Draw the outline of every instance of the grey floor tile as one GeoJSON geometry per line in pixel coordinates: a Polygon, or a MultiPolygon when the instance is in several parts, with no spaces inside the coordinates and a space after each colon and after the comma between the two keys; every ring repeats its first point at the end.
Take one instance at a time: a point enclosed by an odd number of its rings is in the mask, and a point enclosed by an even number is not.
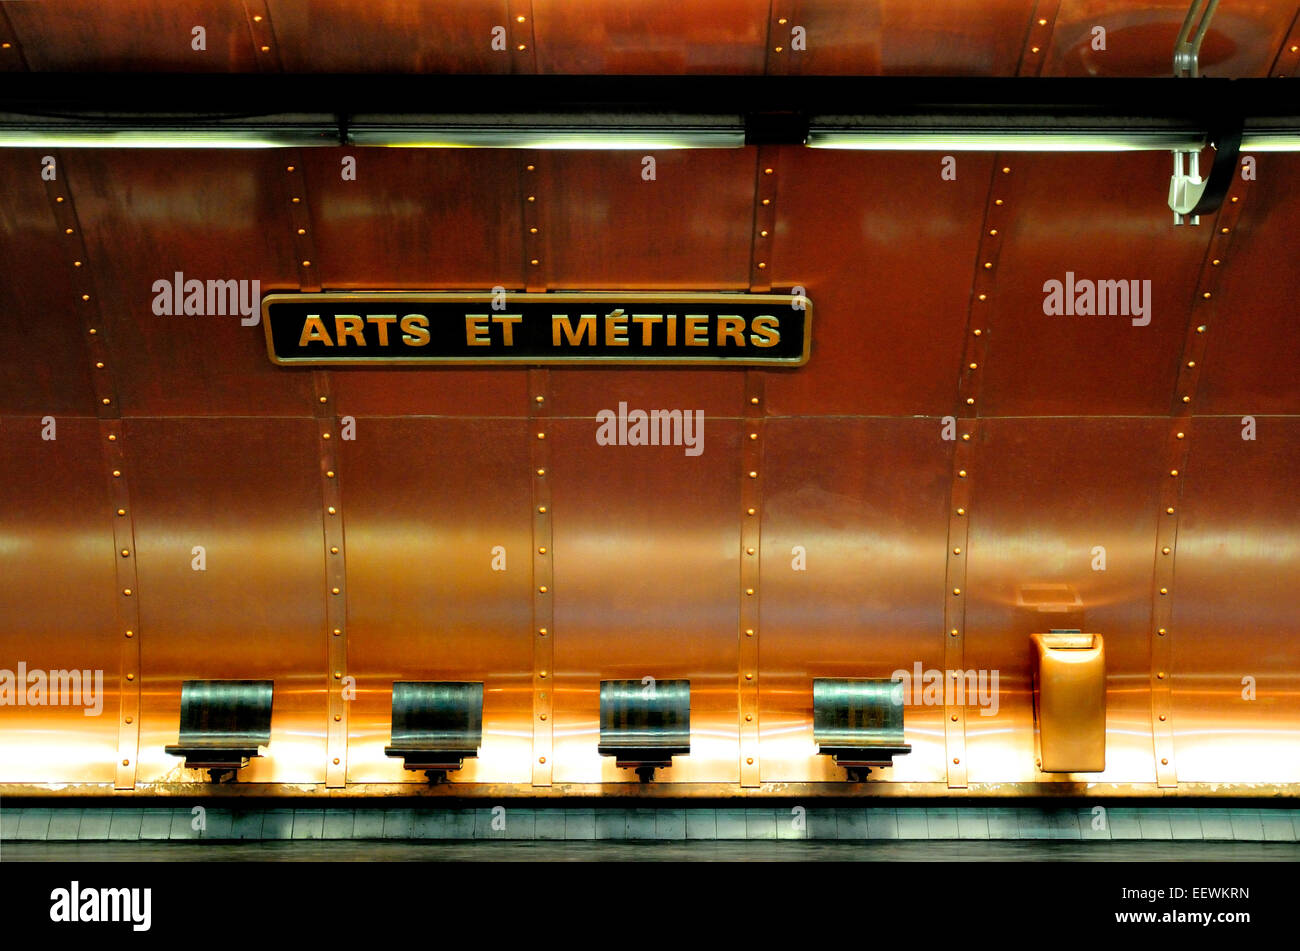
{"type": "Polygon", "coordinates": [[[774,840],[778,838],[777,829],[778,819],[776,810],[764,808],[750,808],[746,813],[746,838],[752,840],[774,840]]]}
{"type": "Polygon", "coordinates": [[[988,830],[990,839],[999,840],[1015,840],[1020,838],[1020,832],[1018,816],[1015,809],[1005,808],[992,808],[987,811],[988,830]]]}
{"type": "Polygon", "coordinates": [[[387,839],[409,839],[412,834],[414,819],[414,809],[391,809],[385,811],[383,826],[383,837],[387,839]]]}
{"type": "Polygon", "coordinates": [[[899,808],[897,812],[898,834],[899,839],[927,839],[929,835],[928,821],[923,808],[911,807],[913,808],[899,808]]]}
{"type": "Polygon", "coordinates": [[[899,836],[897,810],[888,808],[873,808],[867,811],[867,838],[873,840],[896,840],[899,836]]]}
{"type": "Polygon", "coordinates": [[[1138,811],[1138,817],[1142,838],[1148,840],[1168,840],[1173,838],[1170,817],[1167,811],[1158,809],[1149,809],[1143,808],[1138,811]]]}
{"type": "Polygon", "coordinates": [[[605,840],[621,840],[626,838],[627,824],[627,814],[622,808],[606,808],[594,811],[595,827],[595,838],[605,840]]]}
{"type": "Polygon", "coordinates": [[[836,810],[832,808],[816,807],[809,807],[806,818],[807,828],[807,838],[814,839],[838,839],[838,824],[836,810]]]}
{"type": "Polygon", "coordinates": [[[721,840],[744,840],[747,834],[746,821],[746,812],[742,809],[719,809],[715,811],[716,823],[716,839],[721,840]]]}
{"type": "Polygon", "coordinates": [[[474,809],[448,809],[444,817],[444,831],[446,839],[474,839],[476,817],[474,809]]]}
{"type": "Polygon", "coordinates": [[[651,840],[656,838],[657,826],[654,809],[633,809],[627,811],[625,835],[628,840],[651,840]]]}
{"type": "Polygon", "coordinates": [[[446,831],[446,815],[445,810],[436,808],[415,809],[411,835],[412,839],[429,840],[445,839],[446,831]]]}
{"type": "Polygon", "coordinates": [[[353,837],[355,821],[355,811],[350,808],[325,810],[322,832],[322,838],[331,840],[344,839],[349,839],[353,837]]]}
{"type": "Polygon", "coordinates": [[[83,809],[81,821],[78,828],[78,840],[85,841],[108,841],[111,822],[111,810],[102,808],[83,809]]]}
{"type": "Polygon", "coordinates": [[[140,840],[166,840],[170,838],[171,818],[172,810],[164,808],[149,808],[144,811],[140,834],[140,840]]]}
{"type": "Polygon", "coordinates": [[[1076,810],[1076,818],[1081,840],[1109,840],[1111,837],[1109,819],[1109,810],[1104,806],[1099,804],[1092,807],[1084,807],[1076,810]]]}
{"type": "MultiPolygon", "coordinates": [[[[168,838],[172,840],[187,840],[200,838],[200,831],[194,825],[206,822],[207,807],[174,807],[171,811],[171,818],[168,838]],[[193,808],[203,809],[198,813],[194,812],[193,808]]],[[[258,811],[258,829],[260,834],[260,811],[258,811]]]]}
{"type": "Polygon", "coordinates": [[[360,840],[383,838],[384,824],[384,810],[380,809],[366,808],[355,810],[352,838],[360,840]]]}
{"type": "Polygon", "coordinates": [[[116,841],[139,841],[143,815],[139,809],[114,809],[110,818],[109,839],[116,841]]]}
{"type": "Polygon", "coordinates": [[[957,812],[958,834],[961,839],[973,839],[986,840],[990,838],[987,810],[979,808],[959,808],[957,812]]]}
{"type": "Polygon", "coordinates": [[[52,813],[46,841],[67,840],[76,840],[83,810],[79,808],[60,808],[52,813]]]}
{"type": "Polygon", "coordinates": [[[869,837],[868,820],[868,811],[863,807],[836,808],[837,826],[837,838],[843,840],[864,840],[869,837]]]}
{"type": "Polygon", "coordinates": [[[1200,819],[1195,810],[1172,810],[1169,815],[1171,833],[1173,840],[1202,840],[1202,828],[1200,819]]]}
{"type": "Polygon", "coordinates": [[[955,839],[960,838],[957,811],[953,808],[926,808],[926,814],[928,838],[933,839],[955,839]]]}
{"type": "Polygon", "coordinates": [[[1263,824],[1258,810],[1230,808],[1229,815],[1234,839],[1238,841],[1263,841],[1263,824]]]}
{"type": "Polygon", "coordinates": [[[1205,809],[1199,811],[1199,816],[1203,840],[1232,840],[1234,836],[1231,822],[1227,809],[1205,809]]]}
{"type": "Polygon", "coordinates": [[[1261,809],[1261,821],[1263,829],[1263,837],[1265,841],[1279,841],[1292,842],[1297,841],[1289,813],[1284,810],[1261,809]]]}
{"type": "Polygon", "coordinates": [[[534,838],[540,840],[562,840],[566,838],[566,818],[563,809],[537,809],[534,813],[534,838]]]}
{"type": "Polygon", "coordinates": [[[535,836],[535,814],[533,809],[525,807],[512,807],[507,807],[504,815],[505,821],[505,828],[495,834],[495,837],[521,841],[532,840],[535,836]]]}
{"type": "Polygon", "coordinates": [[[808,809],[803,806],[796,806],[788,810],[780,809],[775,810],[776,832],[778,839],[805,839],[809,837],[808,809]]]}
{"type": "Polygon", "coordinates": [[[1045,811],[1045,819],[1049,832],[1049,836],[1054,839],[1077,840],[1081,838],[1081,831],[1076,813],[1073,809],[1059,808],[1053,808],[1045,811]]]}
{"type": "MultiPolygon", "coordinates": [[[[32,808],[24,810],[20,818],[18,833],[18,839],[46,841],[52,816],[52,810],[45,808],[32,808]]],[[[103,810],[106,814],[108,810],[103,810]]]]}
{"type": "Polygon", "coordinates": [[[593,810],[566,811],[565,818],[565,840],[595,840],[595,816],[593,810]]]}
{"type": "Polygon", "coordinates": [[[686,839],[686,809],[664,809],[657,811],[655,818],[655,839],[680,841],[686,839]]]}
{"type": "Polygon", "coordinates": [[[1296,839],[1296,841],[1300,841],[1300,810],[1288,810],[1291,814],[1291,819],[1296,839]]]}
{"type": "Polygon", "coordinates": [[[17,838],[23,812],[22,809],[0,808],[0,841],[11,841],[17,838]]]}
{"type": "Polygon", "coordinates": [[[322,839],[324,835],[325,813],[323,809],[295,809],[294,814],[292,832],[292,839],[310,840],[322,839]]]}
{"type": "MultiPolygon", "coordinates": [[[[254,808],[236,811],[233,815],[232,828],[232,838],[239,840],[258,840],[262,839],[264,816],[263,810],[254,808]]],[[[176,832],[177,826],[174,820],[173,825],[173,839],[177,838],[176,832]]]]}
{"type": "Polygon", "coordinates": [[[1107,822],[1109,826],[1112,840],[1134,840],[1142,838],[1142,829],[1137,811],[1132,808],[1115,807],[1107,810],[1107,822]]]}
{"type": "Polygon", "coordinates": [[[686,827],[688,839],[705,840],[713,840],[717,838],[716,810],[704,808],[692,808],[686,810],[686,827]]]}
{"type": "Polygon", "coordinates": [[[271,809],[264,813],[261,838],[266,841],[277,840],[287,840],[292,838],[294,812],[290,809],[271,809]]]}
{"type": "Polygon", "coordinates": [[[1019,827],[1019,837],[1023,840],[1042,840],[1052,838],[1052,833],[1046,816],[1042,809],[1034,807],[1025,807],[1016,809],[1016,814],[1019,827]]]}
{"type": "Polygon", "coordinates": [[[206,828],[202,830],[201,839],[229,840],[234,838],[233,829],[234,812],[229,809],[207,809],[206,828]]]}

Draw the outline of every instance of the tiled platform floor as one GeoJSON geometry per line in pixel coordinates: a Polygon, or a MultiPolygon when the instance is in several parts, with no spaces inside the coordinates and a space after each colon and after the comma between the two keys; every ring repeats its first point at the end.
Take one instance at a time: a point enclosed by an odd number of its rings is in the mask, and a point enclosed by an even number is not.
{"type": "Polygon", "coordinates": [[[1300,808],[1169,808],[1086,807],[1057,809],[1025,807],[774,808],[770,807],[536,808],[501,805],[472,808],[210,808],[0,807],[0,838],[5,841],[382,840],[739,840],[1107,840],[1177,840],[1300,843],[1300,808]]]}

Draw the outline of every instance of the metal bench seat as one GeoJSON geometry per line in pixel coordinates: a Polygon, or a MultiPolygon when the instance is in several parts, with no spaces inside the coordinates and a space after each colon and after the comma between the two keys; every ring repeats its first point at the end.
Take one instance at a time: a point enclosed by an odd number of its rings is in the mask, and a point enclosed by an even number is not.
{"type": "Polygon", "coordinates": [[[482,740],[483,683],[479,682],[460,682],[409,681],[393,683],[391,744],[384,749],[387,756],[403,758],[407,770],[424,770],[430,780],[445,778],[446,773],[462,767],[464,759],[476,757],[482,740]]]}
{"type": "Polygon", "coordinates": [[[207,769],[213,781],[219,781],[226,772],[232,775],[245,766],[251,758],[261,756],[260,747],[270,745],[273,696],[273,680],[191,680],[182,683],[180,724],[178,742],[164,747],[166,754],[185,757],[184,767],[207,769]]]}
{"type": "Polygon", "coordinates": [[[904,741],[903,684],[894,680],[880,679],[844,679],[816,678],[813,687],[814,739],[822,755],[830,755],[836,765],[847,769],[852,780],[864,779],[870,769],[893,766],[893,756],[909,754],[912,746],[904,741]]]}
{"type": "Polygon", "coordinates": [[[690,751],[690,680],[650,680],[608,680],[600,682],[600,735],[598,751],[601,755],[615,756],[616,767],[635,769],[640,781],[650,781],[655,769],[671,767],[673,755],[687,755],[690,751]]]}

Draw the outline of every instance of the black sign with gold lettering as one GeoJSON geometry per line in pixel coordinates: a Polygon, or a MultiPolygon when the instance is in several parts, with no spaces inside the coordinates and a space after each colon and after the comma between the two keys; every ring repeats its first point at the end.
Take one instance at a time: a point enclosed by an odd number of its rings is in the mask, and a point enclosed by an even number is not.
{"type": "Polygon", "coordinates": [[[270,359],[279,365],[420,364],[604,364],[803,365],[809,356],[812,304],[804,296],[726,293],[374,293],[275,293],[262,298],[262,313],[270,359]]]}

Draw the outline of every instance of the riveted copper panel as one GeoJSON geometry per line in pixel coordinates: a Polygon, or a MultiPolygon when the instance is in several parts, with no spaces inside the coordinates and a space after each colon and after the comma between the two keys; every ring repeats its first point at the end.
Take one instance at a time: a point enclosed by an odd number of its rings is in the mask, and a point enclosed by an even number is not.
{"type": "Polygon", "coordinates": [[[543,260],[548,286],[553,289],[690,289],[743,290],[749,286],[749,239],[752,214],[755,149],[669,150],[655,153],[655,180],[642,179],[642,154],[638,151],[556,151],[537,155],[539,178],[536,194],[545,249],[543,260]]]}
{"type": "Polygon", "coordinates": [[[349,703],[348,782],[426,782],[423,773],[403,771],[401,760],[385,756],[391,725],[391,683],[400,680],[483,681],[483,744],[479,755],[449,777],[454,782],[528,782],[531,743],[529,681],[531,663],[530,530],[527,426],[525,420],[389,419],[357,418],[355,441],[340,440],[340,478],[347,544],[348,670],[356,678],[357,698],[349,703]]]}
{"type": "Polygon", "coordinates": [[[322,510],[317,427],[313,420],[244,420],[127,420],[124,426],[135,513],[143,669],[139,782],[190,782],[203,779],[163,752],[163,745],[175,742],[179,721],[180,684],[185,679],[274,679],[275,689],[271,746],[240,773],[239,782],[325,782],[327,632],[325,628],[326,581],[322,548],[322,510]],[[194,546],[205,548],[206,570],[194,570],[194,546]]]}
{"type": "Polygon", "coordinates": [[[1176,597],[1172,616],[1174,741],[1180,781],[1300,782],[1300,763],[1294,754],[1300,735],[1300,648],[1295,640],[1294,589],[1300,546],[1300,512],[1295,475],[1300,463],[1300,420],[1259,416],[1254,440],[1245,440],[1239,416],[1226,418],[1197,418],[1188,460],[1179,525],[1176,597]],[[1255,700],[1245,698],[1252,678],[1255,700]]]}
{"type": "Polygon", "coordinates": [[[636,782],[635,775],[597,753],[600,679],[683,678],[691,680],[691,753],[655,775],[655,782],[738,783],[737,689],[737,613],[740,434],[738,421],[706,418],[702,455],[688,457],[683,446],[598,446],[595,419],[552,419],[550,423],[554,551],[555,782],[636,782]]]}
{"type": "MultiPolygon", "coordinates": [[[[762,532],[762,623],[760,632],[763,782],[843,782],[845,772],[814,751],[812,724],[812,682],[815,677],[890,678],[894,671],[943,667],[943,590],[951,443],[942,440],[939,419],[768,419],[764,422],[764,502],[762,532]],[[806,553],[806,570],[794,570],[797,545],[806,553]]],[[[871,773],[871,781],[936,782],[945,780],[943,706],[910,705],[905,708],[905,734],[913,753],[895,759],[893,768],[871,773]]]]}
{"type": "Polygon", "coordinates": [[[1033,6],[1033,0],[983,0],[977,4],[959,0],[931,0],[923,5],[906,0],[876,0],[849,4],[839,0],[797,0],[791,3],[774,3],[768,70],[771,74],[862,75],[1014,75],[1021,36],[1033,6]],[[794,49],[795,26],[805,27],[806,50],[794,49]]]}
{"type": "Polygon", "coordinates": [[[516,51],[515,23],[507,18],[507,3],[481,0],[441,0],[437,3],[376,3],[359,0],[267,0],[286,72],[485,73],[512,72],[512,61],[527,54],[516,51]],[[492,49],[492,29],[498,25],[506,27],[507,50],[492,49]]]}
{"type": "Polygon", "coordinates": [[[241,4],[224,0],[196,0],[182,4],[155,2],[105,3],[100,0],[60,0],[56,4],[40,3],[10,4],[5,7],[17,35],[21,38],[24,54],[32,71],[112,71],[117,70],[211,72],[257,72],[256,55],[241,4]],[[193,28],[202,25],[206,31],[204,51],[193,49],[193,28]]]}
{"type": "Polygon", "coordinates": [[[625,4],[594,0],[533,0],[538,72],[589,74],[762,74],[769,4],[763,0],[704,0],[685,7],[656,4],[625,4]]]}
{"type": "Polygon", "coordinates": [[[304,415],[312,397],[309,376],[281,373],[267,361],[261,326],[243,326],[239,316],[157,316],[154,311],[156,280],[172,284],[177,271],[187,280],[260,280],[263,293],[273,287],[297,287],[279,180],[280,160],[273,154],[246,151],[84,150],[66,152],[64,168],[86,236],[88,266],[94,269],[124,415],[304,415]]]}
{"type": "Polygon", "coordinates": [[[971,503],[964,662],[966,669],[998,671],[999,691],[997,715],[967,710],[966,739],[970,782],[1081,781],[1072,774],[1050,777],[1036,770],[1032,705],[1033,652],[1028,635],[1042,630],[1079,628],[1105,637],[1107,664],[1107,771],[1086,776],[1086,781],[1154,783],[1149,685],[1152,561],[1162,449],[1168,423],[1159,419],[1109,419],[1084,417],[1054,420],[985,420],[981,423],[971,503]],[[1105,570],[1093,570],[1100,554],[1095,548],[1104,547],[1105,570]]]}
{"type": "Polygon", "coordinates": [[[1232,244],[1220,258],[1218,318],[1209,334],[1202,385],[1196,404],[1197,411],[1209,414],[1300,414],[1300,386],[1296,386],[1296,356],[1300,351],[1300,321],[1295,320],[1300,297],[1300,269],[1280,265],[1277,252],[1289,239],[1300,211],[1300,196],[1290,184],[1300,169],[1300,155],[1260,154],[1257,158],[1257,178],[1250,186],[1250,194],[1244,197],[1232,244]]]}
{"type": "Polygon", "coordinates": [[[970,268],[979,242],[979,222],[988,187],[990,157],[976,154],[959,155],[956,181],[942,181],[939,153],[875,153],[791,148],[782,150],[772,265],[773,286],[785,290],[799,283],[817,308],[810,361],[799,373],[772,373],[767,378],[771,414],[946,414],[951,412],[970,294],[970,268]]]}
{"type": "Polygon", "coordinates": [[[990,260],[993,285],[989,292],[987,375],[980,414],[989,416],[1166,414],[1177,373],[1178,355],[1208,235],[1205,228],[1171,226],[1171,213],[1160,197],[1167,192],[1170,170],[1166,153],[1133,152],[1088,155],[1089,179],[1077,176],[1078,158],[1039,153],[1001,157],[1008,172],[995,174],[994,193],[1009,209],[999,256],[990,260]],[[1046,315],[1044,282],[1066,280],[1069,271],[1079,280],[1151,280],[1150,324],[1133,326],[1134,316],[1046,315]],[[1116,208],[1124,208],[1123,240],[1116,240],[1116,208]]]}
{"type": "Polygon", "coordinates": [[[0,776],[4,782],[63,783],[113,782],[117,747],[121,632],[117,628],[113,523],[100,449],[100,424],[98,420],[56,416],[55,440],[42,439],[42,418],[6,416],[0,420],[0,485],[5,486],[5,504],[0,507],[0,615],[5,619],[0,644],[0,668],[15,674],[20,661],[32,670],[89,670],[102,672],[103,700],[99,715],[85,716],[85,706],[0,706],[0,776]]]}
{"type": "MultiPolygon", "coordinates": [[[[1061,0],[1048,62],[1042,75],[1101,76],[1171,76],[1173,72],[1173,49],[1190,4],[1184,0],[1152,0],[1130,5],[1108,0],[1061,0]],[[1105,50],[1094,49],[1095,26],[1105,29],[1105,50]]],[[[1218,6],[1199,53],[1200,75],[1233,78],[1265,75],[1296,11],[1290,0],[1245,0],[1218,6]]]]}
{"type": "Polygon", "coordinates": [[[95,393],[91,389],[91,364],[83,321],[70,287],[75,261],[81,259],[78,242],[57,228],[41,176],[44,151],[0,149],[0,195],[0,258],[9,263],[0,286],[0,333],[4,333],[6,357],[0,365],[0,411],[7,413],[93,415],[95,393]],[[39,321],[24,317],[28,313],[41,315],[39,321]]]}

